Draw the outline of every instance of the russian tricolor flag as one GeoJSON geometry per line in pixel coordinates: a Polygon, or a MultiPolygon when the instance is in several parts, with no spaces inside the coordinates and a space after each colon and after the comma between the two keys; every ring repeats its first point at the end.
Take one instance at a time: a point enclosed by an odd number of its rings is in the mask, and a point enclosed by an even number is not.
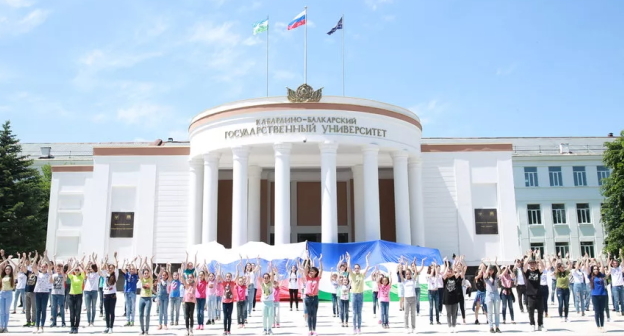
{"type": "Polygon", "coordinates": [[[287,29],[290,30],[294,29],[298,27],[306,24],[306,10],[304,10],[295,17],[288,25],[287,29]]]}

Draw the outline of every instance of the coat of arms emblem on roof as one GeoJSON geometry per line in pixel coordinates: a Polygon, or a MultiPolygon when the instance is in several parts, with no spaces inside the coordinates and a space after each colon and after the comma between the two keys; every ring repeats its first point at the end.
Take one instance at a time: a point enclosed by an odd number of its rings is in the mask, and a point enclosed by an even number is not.
{"type": "Polygon", "coordinates": [[[322,97],[322,88],[315,91],[312,87],[307,84],[302,84],[295,90],[287,88],[288,95],[287,96],[289,101],[293,103],[319,102],[322,97]]]}

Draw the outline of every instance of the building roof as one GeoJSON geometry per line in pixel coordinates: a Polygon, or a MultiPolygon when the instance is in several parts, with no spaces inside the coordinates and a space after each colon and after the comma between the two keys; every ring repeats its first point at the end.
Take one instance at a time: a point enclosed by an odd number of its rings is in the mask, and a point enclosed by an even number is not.
{"type": "MultiPolygon", "coordinates": [[[[566,154],[593,155],[602,155],[605,148],[603,143],[615,140],[615,137],[474,137],[472,138],[422,138],[422,144],[449,144],[512,143],[515,156],[549,155],[562,154],[562,149],[567,150],[566,154]]],[[[21,143],[23,154],[27,155],[32,159],[60,160],[65,161],[69,160],[73,161],[92,160],[93,147],[129,147],[156,146],[156,142],[103,142],[99,143],[21,143]],[[42,148],[50,146],[50,158],[43,157],[42,148]]],[[[190,146],[188,141],[161,142],[160,146],[190,146]]]]}

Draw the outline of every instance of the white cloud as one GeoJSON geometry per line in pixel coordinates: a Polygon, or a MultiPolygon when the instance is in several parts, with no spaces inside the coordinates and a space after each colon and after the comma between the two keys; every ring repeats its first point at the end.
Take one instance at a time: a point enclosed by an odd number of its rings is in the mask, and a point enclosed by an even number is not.
{"type": "Polygon", "coordinates": [[[123,108],[117,109],[116,119],[128,125],[154,126],[160,124],[165,120],[172,116],[172,109],[166,106],[148,103],[142,103],[123,108]]]}
{"type": "Polygon", "coordinates": [[[79,62],[83,65],[90,67],[101,69],[114,68],[126,68],[131,67],[148,59],[161,56],[162,52],[147,52],[135,54],[119,53],[112,51],[104,51],[99,49],[95,49],[86,53],[85,55],[80,58],[79,62]]]}
{"type": "Polygon", "coordinates": [[[263,40],[259,35],[252,35],[245,39],[242,43],[247,46],[251,46],[263,43],[266,43],[266,36],[263,40]]]}
{"type": "Polygon", "coordinates": [[[0,17],[0,36],[5,35],[10,35],[14,36],[24,34],[29,32],[41,25],[45,22],[50,13],[49,11],[38,9],[34,9],[25,14],[18,10],[10,13],[6,13],[7,16],[0,17]]]}
{"type": "Polygon", "coordinates": [[[237,45],[241,40],[241,36],[233,31],[234,22],[225,22],[220,24],[216,24],[212,22],[203,22],[194,26],[191,33],[190,41],[195,42],[202,42],[211,44],[226,45],[237,45]]]}
{"type": "Polygon", "coordinates": [[[16,8],[29,7],[33,5],[33,2],[29,0],[0,0],[0,4],[4,4],[10,7],[16,8]]]}
{"type": "Polygon", "coordinates": [[[444,117],[445,113],[448,109],[449,105],[448,103],[442,103],[436,99],[432,99],[427,102],[421,103],[411,107],[409,109],[417,115],[423,125],[432,124],[436,122],[440,118],[444,117]]]}
{"type": "Polygon", "coordinates": [[[12,110],[21,111],[25,111],[36,114],[48,116],[61,117],[72,117],[73,113],[66,109],[61,103],[54,101],[42,96],[25,91],[21,91],[11,95],[9,100],[13,103],[9,106],[12,110]]]}
{"type": "Polygon", "coordinates": [[[502,67],[497,69],[496,74],[498,76],[504,76],[511,75],[516,69],[518,64],[514,63],[506,67],[502,67]]]}
{"type": "Polygon", "coordinates": [[[393,15],[383,15],[382,18],[383,21],[390,22],[394,21],[396,17],[393,15]]]}
{"type": "Polygon", "coordinates": [[[365,4],[372,10],[377,10],[380,6],[385,4],[389,4],[393,3],[393,0],[365,0],[365,4]]]}

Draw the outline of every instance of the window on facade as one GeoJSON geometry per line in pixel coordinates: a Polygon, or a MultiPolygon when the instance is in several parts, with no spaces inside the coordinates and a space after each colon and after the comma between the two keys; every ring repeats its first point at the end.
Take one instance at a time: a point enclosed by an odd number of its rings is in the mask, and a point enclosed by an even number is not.
{"type": "Polygon", "coordinates": [[[536,187],[538,186],[538,182],[537,167],[524,167],[525,182],[525,186],[528,187],[536,187]]]}
{"type": "Polygon", "coordinates": [[[592,258],[594,258],[594,243],[592,242],[582,242],[580,243],[581,251],[581,255],[583,256],[587,255],[592,258]]]}
{"type": "Polygon", "coordinates": [[[270,245],[274,245],[275,243],[275,237],[274,233],[270,233],[269,239],[269,243],[270,245]]]}
{"type": "Polygon", "coordinates": [[[574,166],[573,169],[574,185],[577,186],[587,186],[586,171],[584,166],[574,166]]]}
{"type": "Polygon", "coordinates": [[[590,209],[589,204],[585,203],[578,203],[577,205],[576,203],[577,213],[577,219],[579,224],[590,224],[591,222],[590,209]]]}
{"type": "Polygon", "coordinates": [[[338,233],[338,243],[349,243],[349,234],[347,233],[338,233]]]}
{"type": "Polygon", "coordinates": [[[610,175],[610,171],[607,167],[603,166],[598,166],[597,169],[597,174],[599,186],[603,184],[603,179],[605,179],[609,177],[610,175]]]}
{"type": "Polygon", "coordinates": [[[552,210],[553,224],[565,224],[567,223],[566,218],[566,214],[565,205],[563,204],[552,204],[552,210]]]}
{"type": "Polygon", "coordinates": [[[541,209],[539,204],[528,204],[527,206],[528,224],[531,225],[538,224],[542,224],[541,213],[541,209]]]}
{"type": "Polygon", "coordinates": [[[544,243],[531,243],[531,250],[539,250],[541,256],[545,255],[544,254],[544,243]]]}
{"type": "Polygon", "coordinates": [[[557,242],[559,243],[555,243],[555,250],[558,256],[559,254],[562,258],[566,256],[567,253],[569,253],[569,244],[566,242],[557,242]]]}
{"type": "Polygon", "coordinates": [[[563,186],[562,176],[562,172],[561,167],[549,167],[549,172],[550,186],[555,187],[559,187],[563,186]]]}

